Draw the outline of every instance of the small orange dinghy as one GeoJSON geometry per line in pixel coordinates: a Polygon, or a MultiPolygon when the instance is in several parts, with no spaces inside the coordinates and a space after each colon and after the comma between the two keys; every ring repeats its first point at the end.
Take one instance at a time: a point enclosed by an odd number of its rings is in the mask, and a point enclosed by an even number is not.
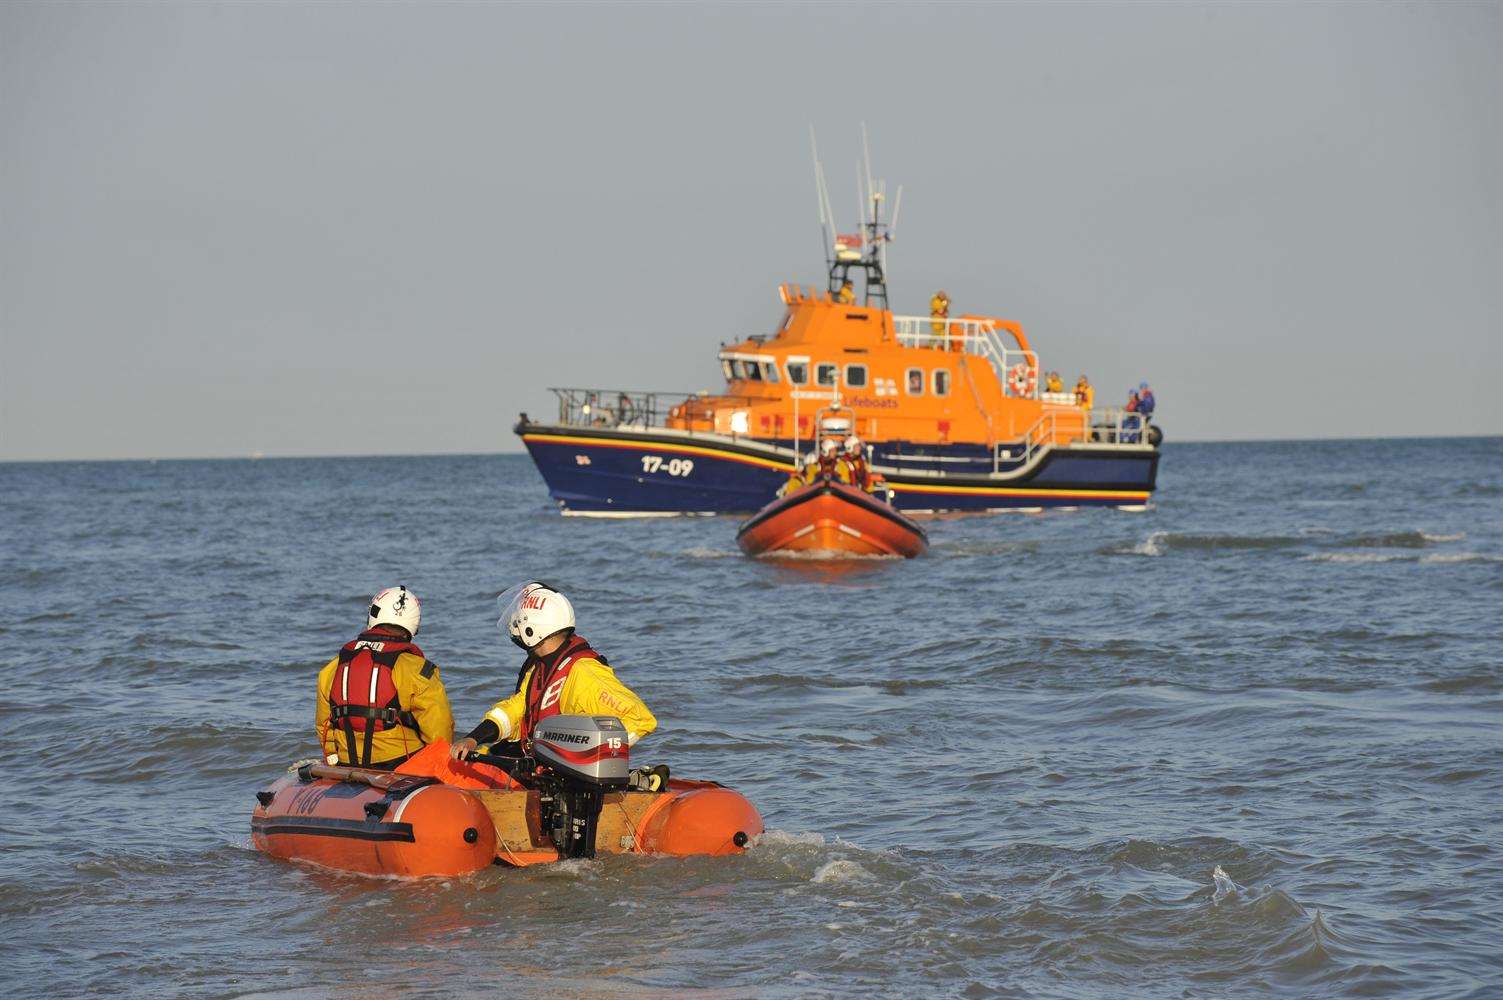
{"type": "Polygon", "coordinates": [[[825,477],[771,502],[739,528],[736,542],[747,555],[805,552],[825,552],[850,555],[915,557],[927,549],[927,534],[913,521],[882,500],[862,490],[825,477]]]}
{"type": "Polygon", "coordinates": [[[666,778],[666,768],[630,771],[622,726],[614,717],[556,716],[539,725],[530,756],[476,758],[485,763],[454,765],[447,760],[447,744],[432,744],[410,763],[426,773],[400,773],[314,763],[298,766],[258,794],[251,822],[253,845],[269,855],[357,873],[413,877],[464,875],[496,863],[524,866],[598,854],[645,853],[685,856],[738,854],[764,829],[759,813],[743,795],[712,782],[666,778]]]}

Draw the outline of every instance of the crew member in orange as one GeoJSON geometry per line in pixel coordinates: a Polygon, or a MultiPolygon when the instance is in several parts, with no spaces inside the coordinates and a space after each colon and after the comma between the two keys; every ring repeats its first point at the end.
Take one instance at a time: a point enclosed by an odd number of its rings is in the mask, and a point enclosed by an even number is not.
{"type": "Polygon", "coordinates": [[[939,290],[931,298],[931,316],[933,320],[931,327],[933,333],[937,336],[942,336],[946,333],[947,325],[946,321],[949,316],[950,300],[945,290],[939,290]]]}
{"type": "Polygon", "coordinates": [[[475,728],[451,747],[451,757],[464,760],[481,746],[505,740],[526,741],[539,721],[558,714],[608,715],[618,718],[625,726],[629,746],[653,731],[658,723],[641,699],[618,679],[603,655],[593,650],[584,638],[576,634],[575,610],[565,596],[547,584],[532,582],[513,587],[499,599],[503,610],[497,626],[527,653],[514,693],[495,704],[475,728]]]}
{"type": "Polygon", "coordinates": [[[837,303],[844,305],[853,305],[856,301],[856,297],[853,284],[850,280],[845,280],[842,285],[837,294],[837,303]]]}
{"type": "Polygon", "coordinates": [[[844,452],[841,460],[846,474],[845,481],[865,491],[871,490],[871,475],[866,460],[865,447],[854,434],[846,438],[844,445],[844,452]]]}
{"type": "Polygon", "coordinates": [[[418,597],[402,586],[384,589],[371,600],[366,630],[350,642],[319,672],[315,724],[327,762],[389,770],[402,763],[428,743],[452,740],[454,727],[450,705],[437,667],[412,641],[419,628],[421,613],[418,597]]]}

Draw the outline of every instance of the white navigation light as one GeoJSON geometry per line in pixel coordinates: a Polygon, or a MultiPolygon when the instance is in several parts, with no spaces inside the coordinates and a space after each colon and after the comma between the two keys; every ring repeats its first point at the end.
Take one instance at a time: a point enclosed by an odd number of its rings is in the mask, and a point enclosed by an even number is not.
{"type": "Polygon", "coordinates": [[[732,433],[739,434],[743,434],[748,433],[749,427],[749,415],[747,411],[741,410],[736,410],[731,415],[730,424],[732,433]]]}

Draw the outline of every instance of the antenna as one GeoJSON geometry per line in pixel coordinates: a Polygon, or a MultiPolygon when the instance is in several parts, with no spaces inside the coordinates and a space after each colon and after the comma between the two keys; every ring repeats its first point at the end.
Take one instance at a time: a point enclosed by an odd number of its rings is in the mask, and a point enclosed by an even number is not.
{"type": "Polygon", "coordinates": [[[832,247],[831,229],[836,228],[828,203],[828,194],[818,154],[814,127],[811,122],[809,127],[819,215],[822,237],[822,249],[826,262],[827,270],[833,266],[831,255],[832,247]]]}
{"type": "MultiPolygon", "coordinates": [[[[863,120],[861,126],[862,140],[867,196],[867,201],[874,201],[876,192],[873,187],[868,132],[866,124],[863,120]]],[[[875,222],[875,204],[873,208],[874,214],[873,222],[875,222]]]]}

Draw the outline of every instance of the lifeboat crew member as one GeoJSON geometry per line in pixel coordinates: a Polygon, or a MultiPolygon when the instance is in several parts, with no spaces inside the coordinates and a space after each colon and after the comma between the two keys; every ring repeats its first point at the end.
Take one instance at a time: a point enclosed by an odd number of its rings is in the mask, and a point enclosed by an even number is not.
{"type": "Polygon", "coordinates": [[[1046,391],[1052,393],[1059,393],[1064,392],[1061,377],[1057,371],[1052,371],[1048,373],[1046,380],[1046,391]]]}
{"type": "Polygon", "coordinates": [[[1089,382],[1086,375],[1082,373],[1075,387],[1076,404],[1089,411],[1093,408],[1094,394],[1094,388],[1089,382]]]}
{"type": "Polygon", "coordinates": [[[809,484],[815,476],[813,470],[817,463],[816,459],[813,453],[799,457],[795,462],[794,468],[790,471],[789,478],[779,489],[777,493],[778,497],[785,496],[809,484]]]}
{"type": "Polygon", "coordinates": [[[844,305],[855,305],[856,297],[852,281],[847,278],[843,283],[837,294],[837,303],[844,305]]]}
{"type": "Polygon", "coordinates": [[[369,603],[367,629],[349,643],[319,672],[315,723],[327,762],[388,770],[397,766],[428,743],[452,740],[454,727],[450,705],[436,664],[428,660],[412,640],[419,628],[421,613],[418,597],[401,585],[382,590],[369,603]]]}
{"type": "Polygon", "coordinates": [[[616,717],[625,725],[629,746],[656,729],[657,721],[640,698],[619,680],[603,656],[592,649],[587,640],[576,634],[574,608],[566,597],[548,584],[532,582],[513,587],[499,598],[503,611],[497,623],[500,630],[527,653],[514,694],[496,703],[474,729],[450,748],[451,757],[463,760],[481,746],[503,740],[528,740],[536,723],[558,714],[606,715],[616,717]]]}
{"type": "Polygon", "coordinates": [[[840,456],[840,443],[834,438],[826,438],[821,444],[816,468],[811,470],[814,474],[813,478],[826,477],[845,483],[849,483],[848,472],[840,456]]]}
{"type": "Polygon", "coordinates": [[[865,491],[871,490],[871,475],[866,460],[865,448],[862,443],[854,434],[846,438],[844,445],[844,453],[841,459],[846,482],[865,491]]]}
{"type": "Polygon", "coordinates": [[[1155,408],[1156,402],[1153,393],[1146,382],[1141,382],[1139,388],[1139,397],[1138,412],[1142,414],[1145,420],[1151,418],[1155,408]]]}
{"type": "Polygon", "coordinates": [[[937,336],[942,336],[946,331],[950,307],[950,300],[945,290],[939,290],[932,296],[930,304],[932,321],[931,326],[932,332],[937,336]]]}

